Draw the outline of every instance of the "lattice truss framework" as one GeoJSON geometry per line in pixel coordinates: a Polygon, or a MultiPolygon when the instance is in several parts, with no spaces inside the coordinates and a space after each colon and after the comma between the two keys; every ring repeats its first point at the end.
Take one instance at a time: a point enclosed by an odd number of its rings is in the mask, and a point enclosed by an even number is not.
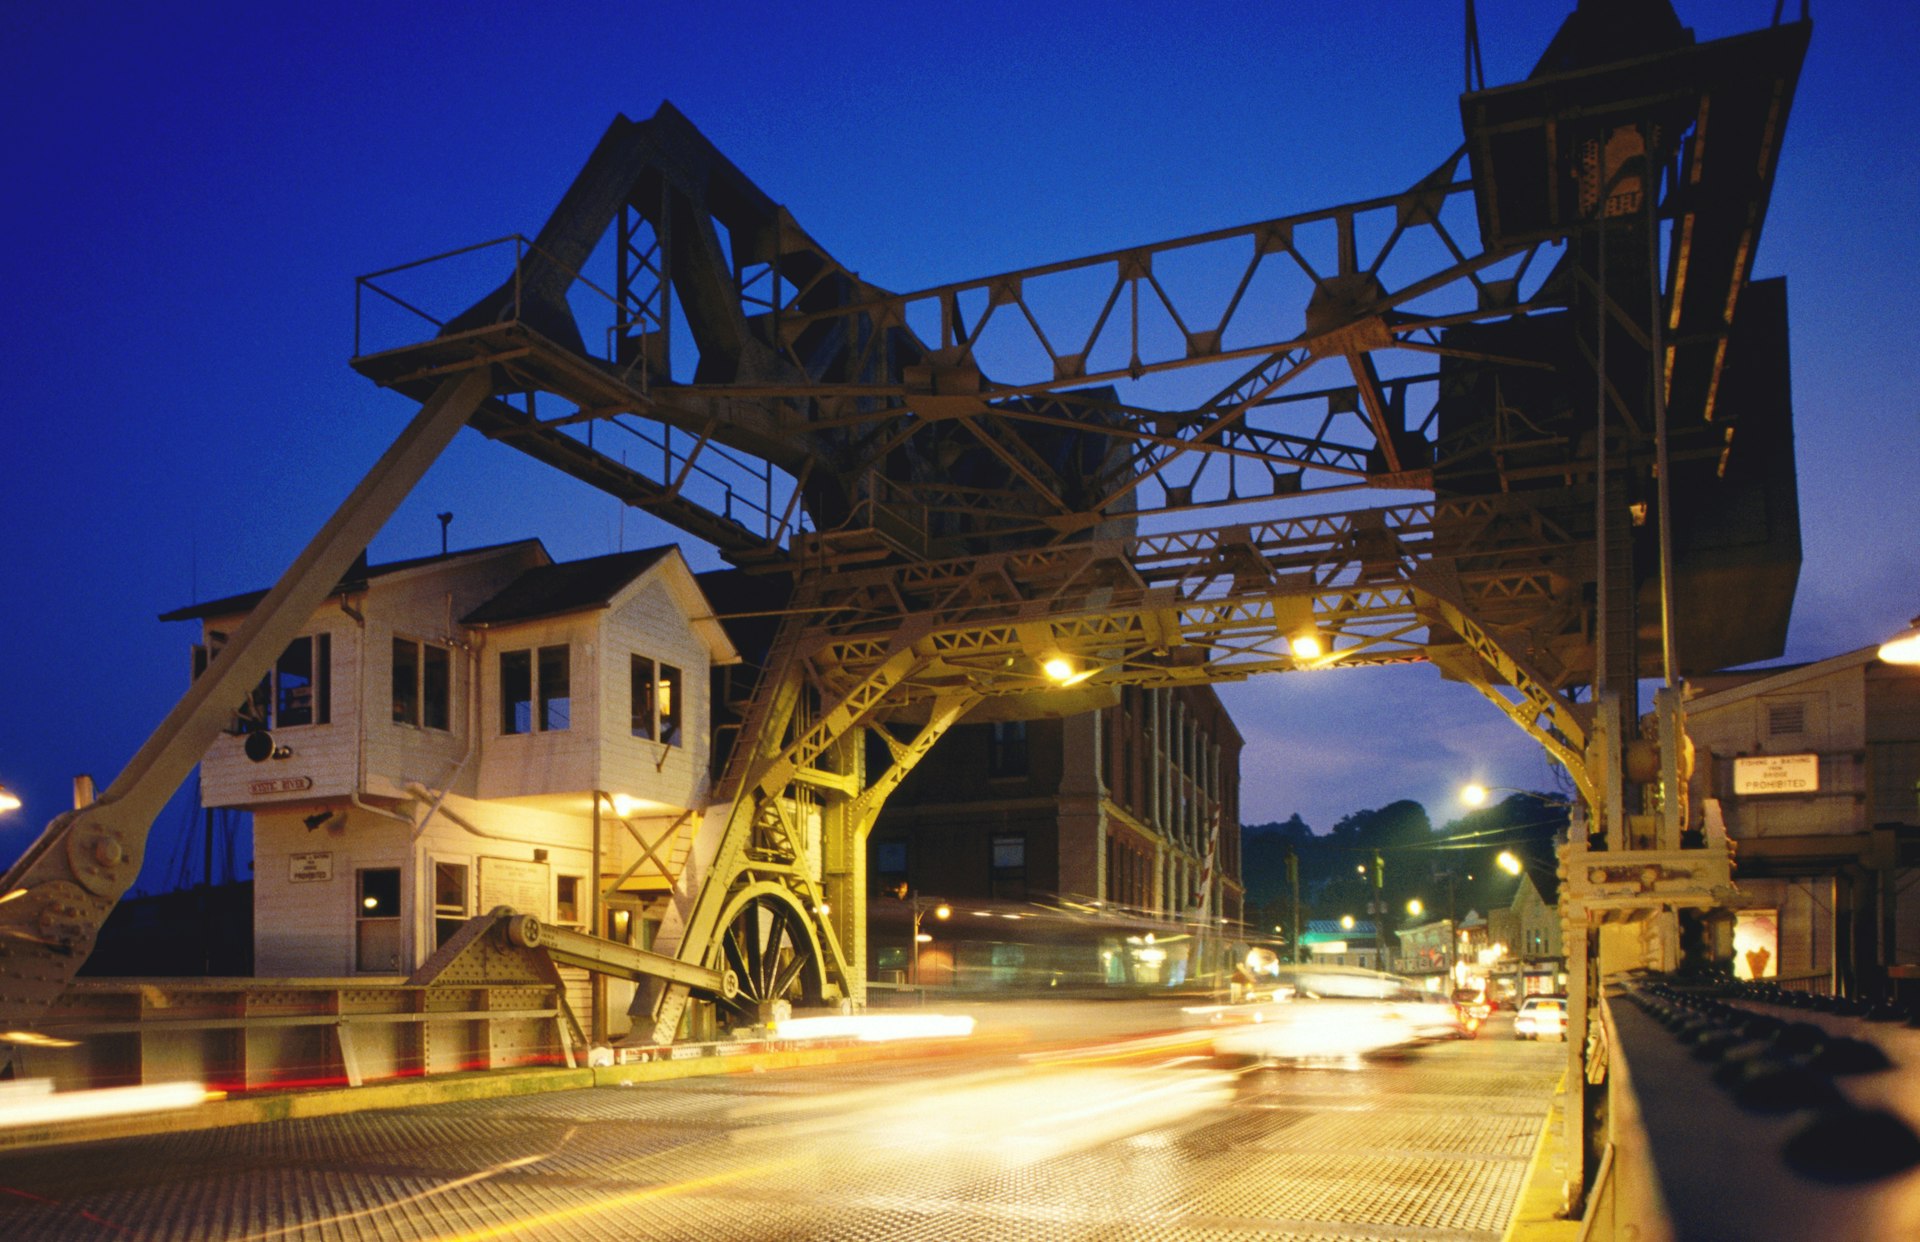
{"type": "Polygon", "coordinates": [[[112,902],[132,880],[151,815],[217,733],[219,723],[462,423],[506,442],[710,543],[735,564],[789,579],[792,603],[685,867],[663,947],[714,965],[727,919],[765,895],[820,932],[821,988],[856,987],[865,830],[893,782],[967,711],[1030,712],[1057,655],[1081,694],[1312,666],[1430,659],[1483,690],[1584,780],[1585,708],[1566,693],[1593,674],[1592,445],[1553,429],[1530,381],[1569,365],[1598,368],[1606,434],[1639,477],[1647,474],[1650,394],[1682,413],[1666,439],[1674,461],[1725,459],[1730,430],[1716,408],[1736,306],[1748,276],[1805,34],[1783,27],[1631,62],[1510,94],[1469,95],[1469,143],[1402,193],[910,292],[881,289],[835,259],[668,104],[647,121],[615,120],[537,238],[512,237],[361,278],[354,367],[423,403],[423,411],[94,809],[60,820],[12,873],[39,930],[13,939],[1,978],[37,980],[0,998],[8,1014],[55,994],[112,902]],[[1657,325],[1573,243],[1595,219],[1601,236],[1671,237],[1657,325]],[[1511,132],[1530,142],[1545,118],[1545,207],[1525,219],[1486,182],[1511,132]],[[1526,332],[1572,307],[1620,328],[1604,368],[1574,331],[1571,358],[1528,348],[1526,332]],[[893,763],[868,775],[860,733],[885,722],[893,763]],[[1325,493],[1387,488],[1388,505],[1342,513],[1325,493]],[[819,813],[827,859],[805,859],[806,817],[819,813]],[[1175,515],[1203,513],[1209,529],[1168,534],[1175,515]],[[1566,174],[1580,185],[1578,209],[1560,204],[1566,174]],[[1398,505],[1407,489],[1440,498],[1398,505]]]}

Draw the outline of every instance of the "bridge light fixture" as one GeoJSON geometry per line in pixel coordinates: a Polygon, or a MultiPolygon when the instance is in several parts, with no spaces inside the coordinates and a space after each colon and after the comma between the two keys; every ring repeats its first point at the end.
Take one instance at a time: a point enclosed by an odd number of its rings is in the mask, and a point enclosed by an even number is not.
{"type": "Polygon", "coordinates": [[[1297,659],[1311,660],[1320,658],[1326,651],[1326,645],[1316,630],[1310,628],[1293,633],[1288,639],[1290,653],[1297,659]]]}
{"type": "Polygon", "coordinates": [[[1907,665],[1920,665],[1920,616],[1913,618],[1908,628],[1883,642],[1877,650],[1879,660],[1890,664],[1907,665]]]}

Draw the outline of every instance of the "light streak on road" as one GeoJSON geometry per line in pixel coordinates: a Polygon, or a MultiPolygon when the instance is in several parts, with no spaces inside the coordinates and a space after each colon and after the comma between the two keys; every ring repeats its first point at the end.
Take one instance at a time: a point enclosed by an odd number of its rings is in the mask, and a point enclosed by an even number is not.
{"type": "Polygon", "coordinates": [[[778,1039],[802,1039],[854,1038],[864,1042],[885,1042],[913,1039],[946,1038],[963,1038],[972,1035],[975,1023],[972,1017],[961,1015],[929,1014],[869,1013],[865,1014],[806,1016],[788,1019],[777,1023],[774,1033],[778,1039]]]}
{"type": "Polygon", "coordinates": [[[516,1237],[527,1231],[557,1224],[577,1224],[594,1216],[654,1200],[705,1190],[750,1178],[759,1178],[799,1163],[801,1158],[797,1156],[734,1168],[696,1178],[600,1197],[591,1202],[457,1233],[437,1235],[433,1242],[486,1242],[491,1239],[516,1237]]]}
{"type": "Polygon", "coordinates": [[[799,1101],[769,1101],[733,1111],[739,1121],[793,1117],[734,1131],[735,1143],[834,1144],[868,1161],[894,1156],[920,1161],[943,1154],[990,1154],[1018,1166],[1101,1145],[1143,1131],[1172,1124],[1205,1110],[1225,1105],[1233,1097],[1232,1074],[1193,1068],[1094,1067],[1064,1064],[975,1073],[902,1090],[897,1086],[858,1089],[799,1101]]]}
{"type": "Polygon", "coordinates": [[[513,1170],[535,1164],[548,1158],[551,1152],[514,1159],[395,1200],[355,1211],[312,1220],[302,1221],[276,1229],[244,1236],[234,1242],[263,1242],[372,1216],[395,1213],[403,1208],[435,1198],[513,1170]]]}
{"type": "Polygon", "coordinates": [[[51,1080],[36,1079],[0,1085],[0,1129],[82,1121],[191,1108],[221,1095],[217,1092],[209,1093],[201,1083],[183,1082],[55,1092],[51,1080]]]}

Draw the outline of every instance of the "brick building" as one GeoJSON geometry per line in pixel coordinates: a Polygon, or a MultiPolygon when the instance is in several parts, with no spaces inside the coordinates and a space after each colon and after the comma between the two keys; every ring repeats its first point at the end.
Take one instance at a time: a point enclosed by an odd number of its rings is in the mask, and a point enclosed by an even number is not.
{"type": "Polygon", "coordinates": [[[1066,718],[967,724],[954,728],[890,798],[869,841],[869,877],[878,895],[903,886],[918,894],[1019,902],[1042,896],[1176,921],[1240,922],[1244,890],[1240,872],[1239,765],[1242,739],[1213,689],[1203,687],[1122,690],[1113,706],[1066,718]]]}

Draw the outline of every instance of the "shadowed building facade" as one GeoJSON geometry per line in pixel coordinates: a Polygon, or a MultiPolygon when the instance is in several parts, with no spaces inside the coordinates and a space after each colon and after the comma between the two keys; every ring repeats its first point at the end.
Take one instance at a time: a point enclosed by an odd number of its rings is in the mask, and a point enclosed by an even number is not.
{"type": "Polygon", "coordinates": [[[869,877],[876,892],[906,889],[931,896],[1021,901],[1048,895],[1087,905],[1117,906],[1170,919],[1241,920],[1244,890],[1240,872],[1239,767],[1242,738],[1212,688],[1126,689],[1110,707],[1066,718],[969,724],[955,728],[890,799],[869,841],[869,877]]]}

